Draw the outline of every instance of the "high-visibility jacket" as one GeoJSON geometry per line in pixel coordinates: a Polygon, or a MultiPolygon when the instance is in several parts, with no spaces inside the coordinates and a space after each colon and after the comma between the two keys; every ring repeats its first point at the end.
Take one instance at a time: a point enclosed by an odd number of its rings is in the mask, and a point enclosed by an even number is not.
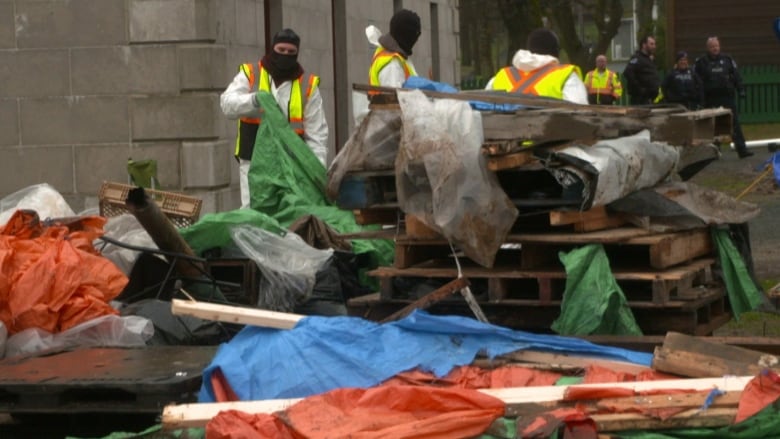
{"type": "Polygon", "coordinates": [[[598,98],[603,95],[609,95],[616,100],[620,98],[623,92],[621,83],[616,73],[607,69],[601,73],[598,69],[594,69],[586,74],[584,82],[588,92],[588,95],[593,95],[597,96],[596,103],[600,103],[598,98]]]}
{"type": "Polygon", "coordinates": [[[416,76],[417,74],[413,66],[399,53],[389,51],[380,46],[378,46],[374,53],[371,66],[369,70],[369,84],[373,86],[381,86],[379,75],[382,69],[395,59],[399,61],[404,71],[405,79],[407,79],[411,76],[416,76]]]}
{"type": "Polygon", "coordinates": [[[563,89],[564,85],[572,73],[574,73],[581,77],[581,72],[578,66],[567,64],[559,64],[551,63],[530,71],[521,71],[513,66],[506,67],[499,71],[494,78],[493,83],[493,89],[506,91],[512,93],[519,93],[563,99],[563,89]]]}
{"type": "MultiPolygon", "coordinates": [[[[288,119],[291,127],[298,135],[303,136],[305,132],[303,118],[305,106],[314,90],[319,85],[320,77],[309,73],[305,79],[303,75],[292,81],[290,97],[288,104],[288,119]],[[305,84],[305,93],[301,85],[305,84]]],[[[261,118],[252,118],[244,117],[239,120],[238,136],[236,142],[235,156],[250,161],[254,145],[255,139],[259,126],[262,122],[261,118]]],[[[249,63],[241,64],[238,69],[246,76],[249,83],[250,92],[265,91],[271,93],[271,78],[267,70],[263,68],[262,63],[258,61],[256,65],[249,63]]]]}

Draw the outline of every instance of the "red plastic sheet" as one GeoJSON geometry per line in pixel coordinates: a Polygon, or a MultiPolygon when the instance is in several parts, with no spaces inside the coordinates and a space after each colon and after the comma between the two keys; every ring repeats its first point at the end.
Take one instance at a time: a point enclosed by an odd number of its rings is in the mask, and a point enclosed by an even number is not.
{"type": "Polygon", "coordinates": [[[770,404],[774,402],[780,398],[780,377],[775,371],[767,370],[758,375],[749,382],[744,389],[738,406],[738,410],[735,423],[738,423],[754,415],[770,404]]]}
{"type": "Polygon", "coordinates": [[[270,418],[266,415],[251,415],[234,412],[221,412],[206,425],[206,437],[210,439],[247,438],[351,438],[358,439],[399,438],[447,439],[455,437],[472,437],[483,433],[493,421],[504,415],[505,405],[503,401],[474,390],[455,388],[446,389],[415,386],[382,386],[368,389],[338,389],[319,395],[309,397],[270,418]]]}
{"type": "Polygon", "coordinates": [[[105,218],[95,216],[82,218],[65,225],[44,226],[39,220],[35,212],[19,210],[15,213],[0,232],[0,305],[0,317],[11,335],[28,328],[40,328],[52,333],[57,333],[97,317],[117,313],[108,302],[119,294],[127,283],[128,279],[113,263],[98,254],[91,243],[102,234],[105,218]]]}
{"type": "Polygon", "coordinates": [[[383,384],[405,384],[450,386],[475,389],[480,388],[496,388],[542,386],[554,385],[562,375],[558,373],[515,366],[504,366],[489,370],[484,369],[474,366],[462,366],[454,368],[446,377],[436,378],[433,374],[417,370],[400,373],[383,384]]]}

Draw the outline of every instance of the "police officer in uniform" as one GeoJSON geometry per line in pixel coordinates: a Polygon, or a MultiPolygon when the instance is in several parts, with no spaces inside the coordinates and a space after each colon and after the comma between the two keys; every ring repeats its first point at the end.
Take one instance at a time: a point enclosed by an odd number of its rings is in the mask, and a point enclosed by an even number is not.
{"type": "Polygon", "coordinates": [[[696,60],[694,70],[703,81],[705,108],[724,107],[730,109],[732,113],[733,127],[732,139],[740,159],[754,155],[747,149],[744,136],[739,122],[736,104],[736,94],[744,98],[745,89],[738,71],[736,62],[729,56],[721,53],[718,37],[711,37],[707,39],[707,53],[696,60]]]}
{"type": "Polygon", "coordinates": [[[703,103],[703,92],[701,80],[698,76],[689,66],[687,52],[681,51],[676,54],[674,69],[665,77],[662,83],[662,90],[664,102],[681,104],[690,110],[697,110],[703,103]]]}
{"type": "Polygon", "coordinates": [[[627,82],[627,87],[630,105],[651,105],[659,94],[660,81],[656,66],[655,65],[653,59],[656,49],[656,42],[654,37],[650,36],[644,36],[640,42],[640,49],[636,51],[628,63],[623,74],[627,82]]]}

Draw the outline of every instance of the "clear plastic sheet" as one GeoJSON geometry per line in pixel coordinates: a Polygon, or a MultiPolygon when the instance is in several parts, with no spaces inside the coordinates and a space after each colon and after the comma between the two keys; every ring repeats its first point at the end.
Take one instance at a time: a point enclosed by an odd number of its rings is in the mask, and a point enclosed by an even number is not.
{"type": "Polygon", "coordinates": [[[234,241],[246,255],[256,262],[261,272],[257,307],[264,309],[287,312],[292,311],[296,305],[303,303],[311,297],[316,278],[316,274],[333,254],[333,249],[318,250],[305,243],[297,234],[290,232],[283,237],[260,228],[247,225],[239,225],[231,228],[231,235],[234,241]]]}
{"type": "MultiPolygon", "coordinates": [[[[154,249],[158,248],[148,233],[133,215],[129,214],[123,214],[118,216],[109,218],[104,228],[105,236],[112,238],[122,243],[142,247],[154,249]]],[[[113,262],[124,274],[128,275],[132,269],[139,254],[138,251],[121,247],[111,244],[106,244],[101,253],[105,257],[113,262]]],[[[97,240],[95,244],[100,249],[101,241],[97,240]]]]}
{"type": "Polygon", "coordinates": [[[346,173],[353,170],[366,171],[392,169],[396,158],[401,134],[401,112],[397,109],[372,109],[363,119],[344,146],[335,158],[328,171],[327,197],[336,201],[341,182],[346,173]]]}
{"type": "Polygon", "coordinates": [[[26,354],[32,354],[45,350],[58,350],[79,347],[142,347],[153,336],[154,328],[150,320],[137,316],[127,316],[107,315],[87,321],[62,332],[53,334],[39,328],[29,328],[13,335],[7,340],[5,354],[9,357],[26,354]]]}
{"type": "Polygon", "coordinates": [[[0,199],[0,226],[5,225],[14,212],[19,209],[33,210],[37,212],[39,217],[43,220],[50,218],[66,217],[75,216],[74,212],[60,193],[51,186],[45,183],[29,186],[0,199]]]}
{"type": "Polygon", "coordinates": [[[442,234],[473,260],[486,267],[492,267],[497,252],[519,213],[499,184],[494,174],[487,170],[481,150],[483,136],[480,113],[470,108],[468,102],[444,99],[431,101],[419,90],[398,92],[398,99],[401,107],[403,124],[402,138],[395,166],[399,204],[404,212],[415,215],[428,226],[442,234]]]}

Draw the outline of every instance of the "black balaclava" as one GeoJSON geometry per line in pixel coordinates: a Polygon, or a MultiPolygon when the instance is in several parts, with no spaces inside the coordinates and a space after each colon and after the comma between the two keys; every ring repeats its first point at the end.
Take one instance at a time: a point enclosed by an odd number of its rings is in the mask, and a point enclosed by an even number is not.
{"type": "Polygon", "coordinates": [[[300,41],[299,37],[292,29],[283,29],[275,34],[272,42],[272,50],[263,57],[262,64],[268,71],[277,86],[285,81],[295,79],[303,74],[303,70],[297,61],[297,53],[293,55],[283,54],[277,53],[273,48],[278,43],[282,42],[294,44],[299,49],[300,41]]]}
{"type": "Polygon", "coordinates": [[[559,56],[560,48],[558,38],[553,31],[543,28],[539,28],[532,31],[527,38],[527,50],[533,53],[552,56],[557,58],[559,56]]]}
{"type": "Polygon", "coordinates": [[[401,9],[392,16],[390,23],[390,34],[396,41],[401,49],[406,52],[407,56],[412,55],[412,49],[419,37],[421,32],[421,23],[420,18],[415,12],[405,9],[401,9]]]}

